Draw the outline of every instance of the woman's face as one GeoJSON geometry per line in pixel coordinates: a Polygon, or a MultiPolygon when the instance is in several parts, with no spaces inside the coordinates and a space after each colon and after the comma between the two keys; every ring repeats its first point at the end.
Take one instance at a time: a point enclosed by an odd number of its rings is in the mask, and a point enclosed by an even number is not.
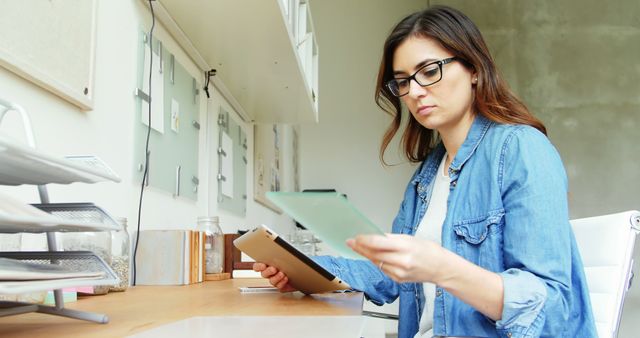
{"type": "MultiPolygon", "coordinates": [[[[431,85],[423,87],[413,80],[409,83],[408,94],[400,97],[416,120],[423,126],[429,129],[437,130],[441,133],[451,130],[460,125],[460,121],[468,121],[472,114],[472,105],[474,92],[473,85],[478,81],[475,74],[458,61],[453,61],[442,66],[442,76],[441,80],[431,85]]],[[[454,56],[433,39],[421,37],[409,37],[398,46],[393,55],[393,70],[395,78],[405,78],[411,76],[425,65],[435,61],[446,59],[454,56]]]]}

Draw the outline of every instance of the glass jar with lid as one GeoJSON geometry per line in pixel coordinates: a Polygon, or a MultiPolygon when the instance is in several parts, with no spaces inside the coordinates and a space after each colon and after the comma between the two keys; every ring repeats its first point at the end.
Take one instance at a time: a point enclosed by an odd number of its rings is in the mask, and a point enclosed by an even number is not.
{"type": "Polygon", "coordinates": [[[129,285],[130,263],[130,236],[127,229],[127,219],[123,217],[119,218],[115,219],[121,226],[120,230],[111,232],[111,263],[110,265],[120,280],[120,283],[117,284],[110,287],[109,291],[125,291],[129,285]]]}
{"type": "Polygon", "coordinates": [[[219,218],[216,216],[200,216],[197,221],[199,231],[203,231],[205,233],[204,238],[205,260],[205,272],[208,274],[223,273],[224,261],[224,235],[219,225],[219,218]]]}
{"type": "MultiPolygon", "coordinates": [[[[111,253],[111,233],[108,231],[97,231],[95,232],[64,232],[58,234],[60,248],[64,251],[90,251],[105,261],[106,264],[110,265],[112,264],[111,253]]],[[[97,286],[93,286],[93,294],[98,295],[109,293],[110,285],[99,285],[97,286]]]]}

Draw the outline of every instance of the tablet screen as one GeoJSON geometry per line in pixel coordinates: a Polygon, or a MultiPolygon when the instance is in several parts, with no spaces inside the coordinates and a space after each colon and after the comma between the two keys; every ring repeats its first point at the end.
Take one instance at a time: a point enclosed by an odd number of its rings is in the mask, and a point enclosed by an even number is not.
{"type": "Polygon", "coordinates": [[[336,192],[267,192],[266,196],[277,206],[298,222],[311,231],[320,239],[331,246],[338,254],[344,257],[358,259],[366,259],[347,247],[345,241],[360,234],[384,234],[384,232],[351,204],[344,196],[336,192]]]}

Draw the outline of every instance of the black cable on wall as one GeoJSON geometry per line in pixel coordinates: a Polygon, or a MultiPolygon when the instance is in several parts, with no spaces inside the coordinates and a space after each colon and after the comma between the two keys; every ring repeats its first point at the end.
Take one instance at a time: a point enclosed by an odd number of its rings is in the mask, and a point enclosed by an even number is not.
{"type": "Polygon", "coordinates": [[[142,182],[141,182],[139,203],[138,207],[137,224],[136,238],[134,246],[133,261],[132,285],[136,286],[136,274],[137,270],[136,259],[138,245],[140,237],[141,214],[144,188],[148,179],[149,157],[149,144],[151,129],[152,97],[153,51],[153,32],[155,25],[155,14],[153,8],[153,0],[149,0],[149,6],[151,11],[152,23],[149,33],[149,49],[150,51],[148,89],[148,120],[147,133],[145,147],[145,161],[142,182]]]}

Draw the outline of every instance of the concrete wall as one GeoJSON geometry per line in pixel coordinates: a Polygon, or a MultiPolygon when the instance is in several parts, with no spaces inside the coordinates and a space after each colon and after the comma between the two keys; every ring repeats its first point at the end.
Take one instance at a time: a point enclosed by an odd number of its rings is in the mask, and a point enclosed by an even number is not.
{"type": "MultiPolygon", "coordinates": [[[[474,20],[484,35],[500,68],[514,90],[547,126],[551,140],[561,153],[570,182],[570,213],[573,218],[640,209],[640,161],[638,157],[640,117],[640,4],[637,0],[618,0],[614,1],[580,0],[550,1],[492,0],[479,1],[465,0],[431,0],[430,4],[446,4],[460,9],[474,20]]],[[[634,319],[640,317],[640,288],[636,285],[627,297],[619,337],[633,337],[640,326],[634,319]]],[[[635,260],[640,262],[640,249],[635,250],[635,260]]]]}
{"type": "Polygon", "coordinates": [[[482,1],[480,7],[477,1],[431,1],[431,4],[448,4],[463,10],[478,24],[509,83],[535,114],[547,124],[550,138],[562,155],[570,180],[571,217],[575,218],[640,208],[640,181],[635,178],[640,169],[636,148],[639,144],[637,130],[640,120],[640,60],[640,2],[633,0],[606,1],[482,1]]]}
{"type": "MultiPolygon", "coordinates": [[[[379,140],[389,120],[373,103],[373,87],[383,41],[394,23],[409,12],[434,4],[447,4],[460,9],[471,17],[481,29],[504,76],[514,90],[547,126],[550,138],[560,152],[569,176],[571,217],[576,218],[640,208],[640,190],[637,129],[640,124],[640,32],[640,3],[636,0],[599,1],[501,0],[351,1],[310,1],[321,51],[320,91],[322,96],[319,125],[302,125],[302,188],[335,188],[348,194],[352,201],[381,226],[389,226],[413,166],[405,164],[384,169],[376,159],[379,140]]],[[[636,286],[627,299],[620,337],[631,337],[635,325],[630,318],[640,315],[640,290],[636,286]]]]}

